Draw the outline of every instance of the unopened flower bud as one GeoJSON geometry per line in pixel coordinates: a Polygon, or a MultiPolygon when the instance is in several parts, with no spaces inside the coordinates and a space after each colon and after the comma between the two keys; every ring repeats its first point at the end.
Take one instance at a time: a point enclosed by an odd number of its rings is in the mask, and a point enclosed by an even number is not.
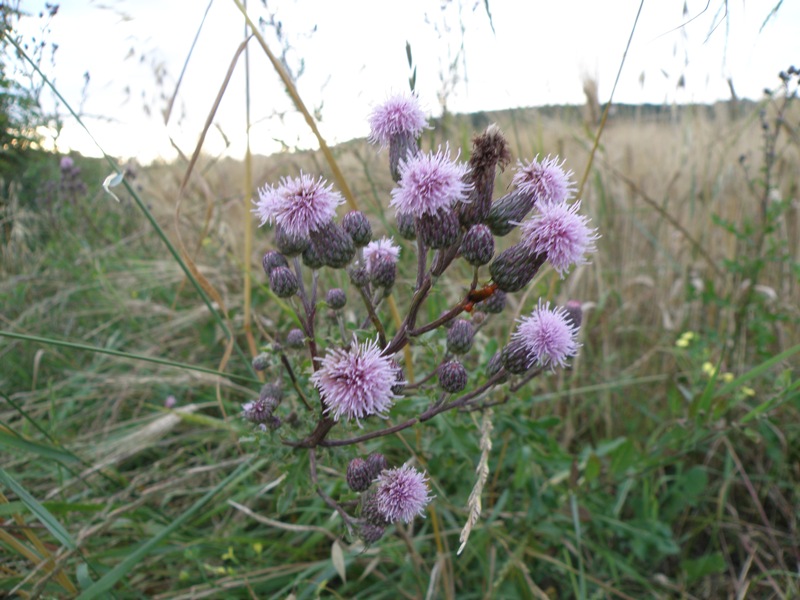
{"type": "Polygon", "coordinates": [[[518,244],[501,252],[490,265],[490,272],[493,281],[501,291],[514,292],[521,290],[532,280],[546,260],[546,255],[536,253],[524,244],[518,244]]]}
{"type": "Polygon", "coordinates": [[[269,276],[269,281],[270,287],[277,296],[281,298],[287,298],[293,296],[298,290],[299,285],[295,275],[288,267],[282,266],[271,269],[269,276]]]}
{"type": "Polygon", "coordinates": [[[337,310],[342,309],[346,304],[346,297],[345,293],[342,289],[338,288],[333,288],[327,291],[326,298],[326,302],[330,308],[337,310]]]}
{"type": "Polygon", "coordinates": [[[343,228],[333,221],[315,231],[311,231],[311,244],[319,255],[324,265],[336,269],[345,267],[351,260],[355,254],[355,246],[352,239],[343,228]]]}
{"type": "Polygon", "coordinates": [[[396,383],[391,387],[391,392],[396,395],[400,395],[405,387],[406,383],[402,370],[400,366],[397,361],[393,360],[393,364],[396,368],[395,375],[396,379],[396,383]]]}
{"type": "Polygon", "coordinates": [[[316,244],[311,242],[302,253],[302,261],[304,265],[311,269],[316,270],[326,265],[316,244]]]}
{"type": "Polygon", "coordinates": [[[346,214],[341,222],[344,229],[350,236],[357,247],[362,247],[368,244],[372,238],[372,233],[371,226],[365,214],[360,211],[351,211],[346,214]]]}
{"type": "Polygon", "coordinates": [[[269,355],[266,353],[260,353],[252,359],[252,365],[255,371],[264,371],[269,365],[269,355]]]}
{"type": "Polygon", "coordinates": [[[371,265],[370,272],[370,280],[376,287],[388,289],[393,286],[396,278],[397,270],[396,262],[390,258],[382,257],[374,257],[371,265]]]}
{"type": "Polygon", "coordinates": [[[488,226],[481,224],[475,224],[465,234],[461,242],[460,251],[462,257],[469,263],[474,266],[481,266],[487,264],[491,259],[494,253],[494,238],[488,226]]]}
{"type": "Polygon", "coordinates": [[[259,399],[273,398],[278,405],[282,399],[283,393],[280,386],[272,383],[266,383],[260,388],[259,399]]]}
{"type": "Polygon", "coordinates": [[[523,220],[533,207],[534,203],[534,198],[531,194],[525,193],[518,189],[516,189],[511,192],[501,197],[492,204],[489,213],[485,222],[494,234],[501,237],[506,235],[515,228],[517,224],[523,220]]]}
{"type": "Polygon", "coordinates": [[[502,350],[501,360],[503,365],[508,372],[514,374],[523,374],[529,369],[533,362],[529,350],[524,344],[517,340],[511,340],[502,350]]]}
{"type": "Polygon", "coordinates": [[[277,415],[271,414],[267,419],[264,425],[266,425],[270,430],[274,431],[281,427],[282,421],[277,415]]]}
{"type": "Polygon", "coordinates": [[[446,248],[454,244],[458,239],[460,231],[460,226],[457,215],[454,211],[449,211],[441,210],[434,214],[424,214],[416,220],[417,233],[424,243],[431,248],[436,249],[441,249],[446,248]]]}
{"type": "Polygon", "coordinates": [[[448,330],[447,335],[447,347],[448,351],[454,354],[463,354],[469,351],[471,347],[475,333],[474,325],[469,321],[462,319],[457,319],[448,330]]]}
{"type": "Polygon", "coordinates": [[[298,328],[292,328],[288,333],[286,337],[286,345],[290,348],[296,349],[303,348],[305,341],[305,334],[298,328]]]}
{"type": "Polygon", "coordinates": [[[384,454],[375,452],[369,455],[366,462],[369,468],[371,479],[375,479],[382,472],[388,468],[388,464],[384,454]]]}
{"type": "Polygon", "coordinates": [[[360,288],[368,285],[370,278],[367,268],[363,265],[355,264],[348,269],[348,273],[350,281],[353,285],[360,288]]]}
{"type": "Polygon", "coordinates": [[[368,489],[374,478],[367,462],[361,458],[354,458],[348,465],[346,473],[346,480],[351,490],[358,492],[362,492],[368,489]]]}
{"type": "Polygon", "coordinates": [[[291,257],[301,254],[308,246],[310,242],[309,238],[301,234],[288,232],[282,225],[276,223],[275,232],[275,245],[283,255],[291,257]]]}
{"type": "Polygon", "coordinates": [[[366,522],[361,525],[358,529],[358,535],[366,545],[370,545],[380,540],[385,533],[386,527],[381,525],[376,525],[366,522]]]}
{"type": "Polygon", "coordinates": [[[414,216],[409,213],[397,213],[397,224],[399,235],[403,238],[409,240],[416,240],[416,228],[414,216]]]}
{"type": "Polygon", "coordinates": [[[242,405],[242,416],[247,420],[255,424],[262,424],[268,421],[277,405],[277,401],[273,398],[260,398],[242,405]]]}
{"type": "Polygon", "coordinates": [[[386,517],[379,507],[377,495],[374,488],[366,490],[361,496],[360,515],[369,525],[384,527],[388,525],[388,521],[386,517]]]}
{"type": "Polygon", "coordinates": [[[285,257],[279,252],[272,250],[265,253],[262,259],[262,266],[268,277],[273,269],[280,266],[287,267],[288,263],[285,257]]]}
{"type": "MultiPolygon", "coordinates": [[[[502,351],[497,351],[492,357],[487,365],[486,370],[486,376],[491,377],[498,373],[503,366],[502,359],[502,351]]],[[[508,379],[505,376],[500,382],[504,382],[508,379]]]]}
{"type": "Polygon", "coordinates": [[[472,314],[471,323],[476,327],[481,325],[488,317],[486,313],[479,310],[473,310],[472,314]]]}
{"type": "Polygon", "coordinates": [[[582,321],[582,306],[579,300],[570,300],[565,304],[564,310],[567,323],[571,328],[576,329],[580,328],[582,321]]]}
{"type": "Polygon", "coordinates": [[[457,360],[453,360],[442,364],[437,370],[438,377],[441,388],[448,393],[457,393],[466,388],[468,378],[466,370],[462,363],[457,360]]]}
{"type": "Polygon", "coordinates": [[[476,304],[475,308],[489,314],[499,314],[505,309],[507,301],[507,297],[505,292],[499,289],[496,289],[493,294],[486,299],[476,304]]]}

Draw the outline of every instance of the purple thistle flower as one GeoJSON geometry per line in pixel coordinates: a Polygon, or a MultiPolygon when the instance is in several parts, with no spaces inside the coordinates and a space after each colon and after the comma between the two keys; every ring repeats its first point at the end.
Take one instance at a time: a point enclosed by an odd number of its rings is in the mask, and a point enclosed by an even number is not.
{"type": "Polygon", "coordinates": [[[450,151],[448,146],[444,151],[440,148],[436,153],[419,153],[413,156],[409,156],[400,162],[400,181],[398,186],[391,191],[392,197],[390,205],[396,207],[398,213],[406,213],[418,217],[435,214],[440,210],[449,210],[456,202],[465,201],[470,188],[463,178],[467,170],[467,165],[450,160],[450,151]]]}
{"type": "Polygon", "coordinates": [[[572,264],[587,264],[585,254],[596,251],[595,242],[598,238],[597,230],[588,228],[589,218],[578,214],[580,200],[571,205],[564,203],[539,205],[539,214],[533,216],[520,225],[522,243],[535,252],[546,255],[547,259],[562,278],[572,264]]]}
{"type": "Polygon", "coordinates": [[[344,202],[340,193],[332,191],[332,185],[325,186],[326,182],[323,178],[315,181],[310,175],[301,173],[300,177],[292,179],[287,177],[282,178],[279,187],[266,186],[259,190],[259,199],[253,212],[261,218],[260,227],[269,222],[274,222],[281,226],[285,234],[289,236],[305,237],[328,223],[335,217],[336,207],[344,202]]]}
{"type": "Polygon", "coordinates": [[[407,523],[411,522],[415,516],[422,515],[425,507],[432,498],[429,494],[429,487],[424,474],[407,465],[402,467],[383,471],[377,478],[374,501],[376,509],[389,523],[401,520],[407,523]]]}
{"type": "Polygon", "coordinates": [[[577,353],[579,346],[576,340],[577,328],[568,321],[568,315],[563,308],[550,309],[550,302],[544,303],[540,298],[538,306],[528,317],[523,317],[512,338],[512,342],[522,345],[527,351],[529,360],[528,368],[536,362],[543,366],[550,365],[557,365],[564,367],[567,359],[577,353]]]}
{"type": "Polygon", "coordinates": [[[413,95],[398,94],[389,98],[386,102],[374,108],[368,119],[371,130],[368,140],[372,143],[376,143],[384,147],[389,145],[393,136],[399,136],[417,138],[427,125],[427,120],[419,105],[417,97],[413,95]]]}
{"type": "Polygon", "coordinates": [[[397,395],[392,392],[392,388],[396,383],[397,366],[391,358],[383,355],[375,340],[361,345],[355,345],[348,352],[340,348],[327,351],[326,356],[321,359],[321,367],[312,376],[312,381],[319,390],[326,406],[324,413],[331,413],[335,422],[343,417],[347,420],[354,419],[360,424],[360,419],[372,415],[385,416],[397,395]]]}
{"type": "Polygon", "coordinates": [[[366,245],[363,251],[363,257],[368,269],[372,269],[375,262],[379,259],[383,259],[388,260],[394,263],[399,259],[400,248],[395,244],[391,238],[384,237],[380,239],[373,241],[366,245]]]}
{"type": "Polygon", "coordinates": [[[575,185],[572,179],[573,171],[565,172],[563,168],[564,160],[559,164],[557,156],[553,158],[549,156],[540,162],[537,155],[528,165],[518,161],[518,167],[513,182],[523,194],[532,196],[537,205],[554,203],[558,204],[567,200],[574,194],[575,185]]]}

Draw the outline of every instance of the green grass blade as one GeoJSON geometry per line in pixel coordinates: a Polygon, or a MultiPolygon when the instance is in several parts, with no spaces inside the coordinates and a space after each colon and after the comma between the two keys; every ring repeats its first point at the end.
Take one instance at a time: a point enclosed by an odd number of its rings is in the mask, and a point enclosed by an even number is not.
{"type": "Polygon", "coordinates": [[[40,503],[19,483],[4,470],[0,467],[0,482],[15,493],[18,497],[34,515],[62,545],[71,550],[77,549],[77,545],[71,536],[56,518],[40,503]]]}
{"type": "Polygon", "coordinates": [[[252,465],[252,458],[242,463],[239,467],[172,522],[159,533],[130,553],[127,558],[120,563],[91,586],[80,594],[77,600],[88,600],[99,597],[107,592],[121,579],[129,573],[157,546],[166,539],[169,535],[180,527],[190,519],[211,500],[214,496],[234,482],[247,471],[259,467],[261,460],[252,465]]]}
{"type": "Polygon", "coordinates": [[[57,461],[63,464],[71,464],[80,463],[80,460],[72,454],[51,446],[46,445],[26,440],[22,437],[0,428],[0,448],[6,448],[22,452],[27,452],[35,454],[42,458],[57,461]]]}

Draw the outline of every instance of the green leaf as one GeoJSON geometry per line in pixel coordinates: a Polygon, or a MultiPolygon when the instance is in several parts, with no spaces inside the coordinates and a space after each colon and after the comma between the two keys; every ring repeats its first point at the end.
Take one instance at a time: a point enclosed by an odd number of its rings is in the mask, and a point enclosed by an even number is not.
{"type": "Polygon", "coordinates": [[[688,559],[681,562],[681,569],[685,572],[687,583],[691,584],[711,574],[722,573],[726,567],[725,559],[720,552],[708,554],[694,559],[688,559]]]}
{"type": "Polygon", "coordinates": [[[80,462],[78,458],[70,453],[54,447],[26,440],[19,436],[4,430],[0,428],[0,448],[7,448],[23,452],[32,453],[49,460],[54,460],[66,464],[72,464],[80,462]]]}
{"type": "Polygon", "coordinates": [[[57,519],[40,503],[19,483],[4,470],[0,468],[0,482],[13,491],[21,501],[61,544],[71,550],[75,550],[77,545],[70,535],[57,519]]]}

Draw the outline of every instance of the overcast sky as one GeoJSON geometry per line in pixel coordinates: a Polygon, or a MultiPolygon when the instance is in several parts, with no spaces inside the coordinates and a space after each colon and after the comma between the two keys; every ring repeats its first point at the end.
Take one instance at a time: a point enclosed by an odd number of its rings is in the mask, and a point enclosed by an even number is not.
{"type": "MultiPolygon", "coordinates": [[[[599,81],[600,101],[608,100],[641,0],[486,0],[405,0],[399,3],[380,0],[269,0],[267,11],[261,1],[248,1],[253,19],[275,15],[290,46],[289,61],[296,69],[305,61],[297,86],[308,106],[321,109],[321,130],[331,144],[367,134],[366,117],[371,107],[392,92],[408,90],[409,70],[405,48],[408,41],[417,70],[416,90],[430,115],[440,115],[442,90],[447,88],[447,108],[456,113],[550,104],[583,103],[582,81],[585,76],[599,81]],[[458,84],[445,87],[450,63],[458,56],[458,84]]],[[[107,153],[149,161],[158,156],[173,157],[170,135],[187,154],[191,152],[245,30],[234,0],[214,0],[201,30],[208,0],[63,0],[44,40],[59,44],[53,62],[42,65],[67,100],[86,115],[86,122],[107,153]],[[199,40],[187,67],[171,121],[165,126],[162,113],[199,29],[199,40]],[[91,76],[84,96],[84,74],[91,76]]],[[[731,77],[739,97],[760,98],[763,88],[777,86],[777,73],[799,59],[800,2],[784,2],[773,19],[764,24],[778,0],[729,0],[727,15],[720,0],[645,0],[614,101],[628,103],[710,102],[731,97],[726,79],[731,77]]],[[[267,154],[287,145],[314,146],[306,125],[293,113],[282,87],[258,44],[250,45],[252,143],[254,151],[267,154]],[[275,113],[286,113],[283,123],[275,113]]],[[[230,156],[242,157],[245,125],[244,62],[241,58],[205,145],[212,154],[222,151],[226,139],[230,156]]],[[[58,149],[98,155],[96,148],[70,119],[66,119],[58,149]]],[[[20,32],[39,37],[43,21],[36,14],[44,2],[23,0],[21,7],[32,15],[20,22],[20,32]]],[[[265,34],[274,52],[282,50],[272,28],[265,34]]]]}

